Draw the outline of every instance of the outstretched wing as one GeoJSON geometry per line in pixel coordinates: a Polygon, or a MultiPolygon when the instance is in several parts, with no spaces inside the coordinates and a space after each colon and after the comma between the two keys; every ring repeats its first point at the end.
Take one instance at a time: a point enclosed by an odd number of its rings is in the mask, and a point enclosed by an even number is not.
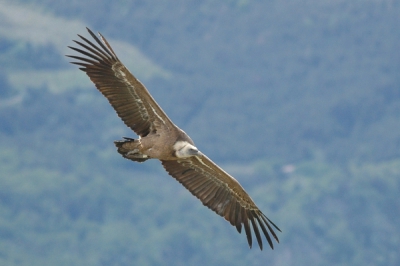
{"type": "Polygon", "coordinates": [[[279,243],[277,236],[273,230],[272,226],[280,231],[280,229],[263,214],[238,182],[208,158],[204,154],[200,157],[196,156],[185,159],[166,161],[162,161],[162,164],[168,173],[180,182],[184,186],[206,206],[224,218],[237,228],[238,232],[241,233],[242,224],[245,230],[249,246],[252,247],[252,238],[251,227],[252,227],[261,250],[263,246],[259,226],[266,238],[271,248],[273,249],[273,244],[269,232],[275,239],[279,243]]]}
{"type": "Polygon", "coordinates": [[[75,41],[81,48],[72,47],[68,47],[84,56],[66,55],[79,61],[71,63],[81,66],[80,69],[86,73],[97,88],[108,100],[119,116],[127,126],[131,128],[135,133],[142,137],[157,129],[157,125],[164,124],[173,124],[149,93],[143,84],[136,78],[129,71],[118,58],[109,44],[100,33],[101,42],[91,30],[86,28],[96,43],[92,42],[80,35],[78,35],[83,41],[75,41]]]}

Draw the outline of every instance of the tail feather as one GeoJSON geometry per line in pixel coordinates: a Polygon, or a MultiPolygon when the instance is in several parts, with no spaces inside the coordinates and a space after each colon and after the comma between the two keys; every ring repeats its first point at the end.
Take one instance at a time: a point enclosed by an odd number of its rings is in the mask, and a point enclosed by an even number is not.
{"type": "Polygon", "coordinates": [[[124,136],[124,140],[116,141],[114,141],[114,143],[117,148],[118,153],[120,153],[124,158],[129,159],[133,161],[139,162],[143,162],[151,158],[146,155],[141,153],[139,149],[140,143],[140,141],[136,139],[126,138],[124,136]]]}

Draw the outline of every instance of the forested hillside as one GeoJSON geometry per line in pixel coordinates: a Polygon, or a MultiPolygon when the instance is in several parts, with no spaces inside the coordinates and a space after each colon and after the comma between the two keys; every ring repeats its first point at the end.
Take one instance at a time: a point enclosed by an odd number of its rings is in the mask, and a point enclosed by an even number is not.
{"type": "Polygon", "coordinates": [[[392,0],[340,1],[250,1],[243,0],[207,1],[91,1],[7,0],[0,2],[0,265],[352,265],[398,265],[400,242],[400,75],[400,3],[392,0]],[[273,250],[248,249],[245,236],[237,234],[235,228],[209,210],[164,171],[158,162],[134,163],[123,159],[115,150],[113,142],[125,136],[136,137],[124,125],[104,98],[81,72],[63,55],[74,53],[67,48],[78,33],[87,37],[86,26],[103,34],[109,41],[120,58],[143,83],[174,122],[191,136],[200,149],[238,179],[267,216],[281,228],[280,241],[273,250]]]}

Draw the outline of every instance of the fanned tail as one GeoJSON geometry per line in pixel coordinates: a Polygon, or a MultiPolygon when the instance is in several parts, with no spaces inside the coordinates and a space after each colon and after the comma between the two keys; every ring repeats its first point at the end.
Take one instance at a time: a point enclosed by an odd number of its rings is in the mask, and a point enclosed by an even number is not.
{"type": "Polygon", "coordinates": [[[143,162],[149,159],[151,159],[150,157],[146,155],[141,153],[139,149],[140,143],[140,141],[136,139],[128,138],[124,137],[124,140],[116,141],[114,141],[114,143],[117,148],[118,153],[120,153],[124,158],[129,159],[133,161],[139,162],[143,162]]]}

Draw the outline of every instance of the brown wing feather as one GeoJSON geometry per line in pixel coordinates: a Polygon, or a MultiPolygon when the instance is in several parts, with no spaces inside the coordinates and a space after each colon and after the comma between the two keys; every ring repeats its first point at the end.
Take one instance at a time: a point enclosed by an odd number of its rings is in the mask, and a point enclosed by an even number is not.
{"type": "Polygon", "coordinates": [[[81,48],[69,47],[73,50],[81,54],[86,57],[70,55],[67,56],[79,60],[71,63],[81,66],[81,70],[85,72],[96,86],[99,91],[106,97],[124,123],[140,136],[144,137],[152,131],[156,129],[157,125],[156,120],[160,123],[172,123],[165,113],[155,101],[141,82],[133,76],[117,57],[113,50],[104,37],[99,34],[102,41],[89,29],[87,29],[90,34],[96,43],[92,42],[80,35],[78,35],[83,41],[75,41],[81,48]]]}
{"type": "Polygon", "coordinates": [[[161,161],[167,172],[176,179],[184,186],[205,205],[224,218],[237,228],[239,234],[243,225],[245,230],[249,246],[252,247],[252,239],[251,226],[261,250],[263,248],[259,225],[267,240],[271,248],[273,247],[269,231],[279,244],[279,241],[277,237],[271,226],[271,225],[280,231],[280,229],[265,216],[258,208],[250,197],[236,180],[211,161],[211,160],[204,155],[200,157],[192,157],[185,159],[166,161],[161,161]]]}

